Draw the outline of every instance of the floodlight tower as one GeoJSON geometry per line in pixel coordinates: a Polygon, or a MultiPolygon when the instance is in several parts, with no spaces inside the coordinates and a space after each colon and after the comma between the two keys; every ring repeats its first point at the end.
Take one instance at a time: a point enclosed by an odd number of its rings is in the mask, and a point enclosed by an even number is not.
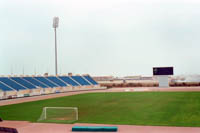
{"type": "Polygon", "coordinates": [[[57,69],[57,39],[56,32],[56,28],[58,28],[59,18],[58,17],[54,17],[53,20],[53,26],[55,33],[55,74],[56,76],[58,72],[57,69]]]}

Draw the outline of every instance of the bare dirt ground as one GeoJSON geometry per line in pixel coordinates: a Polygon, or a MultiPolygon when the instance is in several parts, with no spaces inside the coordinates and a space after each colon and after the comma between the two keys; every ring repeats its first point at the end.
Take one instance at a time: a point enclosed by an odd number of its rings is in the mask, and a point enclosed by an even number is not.
{"type": "MultiPolygon", "coordinates": [[[[142,126],[122,125],[115,125],[95,124],[84,124],[80,123],[72,124],[59,124],[39,123],[32,123],[24,121],[2,121],[4,122],[0,122],[0,126],[4,127],[8,127],[17,128],[17,130],[21,133],[70,133],[73,126],[78,126],[76,125],[83,126],[117,126],[118,128],[118,133],[199,133],[200,131],[200,127],[177,127],[157,126],[142,126]]],[[[152,91],[181,91],[200,91],[200,87],[178,87],[168,88],[148,87],[132,87],[130,88],[115,88],[103,90],[82,91],[74,92],[61,93],[48,95],[39,96],[22,98],[17,99],[5,100],[0,101],[0,106],[5,105],[26,102],[39,100],[52,98],[64,96],[74,95],[83,93],[104,92],[125,92],[152,91]]],[[[88,133],[90,132],[86,132],[84,133],[88,133]]]]}

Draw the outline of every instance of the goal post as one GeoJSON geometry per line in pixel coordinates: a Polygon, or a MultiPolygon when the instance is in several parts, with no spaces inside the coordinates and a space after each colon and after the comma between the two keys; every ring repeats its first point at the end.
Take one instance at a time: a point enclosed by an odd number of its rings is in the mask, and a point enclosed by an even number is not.
{"type": "Polygon", "coordinates": [[[38,118],[38,122],[50,122],[61,123],[59,122],[64,123],[68,123],[73,122],[78,120],[78,108],[76,107],[44,107],[41,115],[39,119],[38,118]]]}

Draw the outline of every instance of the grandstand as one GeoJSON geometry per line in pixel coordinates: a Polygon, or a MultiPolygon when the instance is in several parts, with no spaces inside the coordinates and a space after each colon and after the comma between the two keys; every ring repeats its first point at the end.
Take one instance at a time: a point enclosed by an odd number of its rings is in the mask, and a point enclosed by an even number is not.
{"type": "Polygon", "coordinates": [[[77,76],[34,76],[8,77],[0,77],[0,99],[8,99],[18,97],[22,97],[38,95],[49,94],[76,90],[95,89],[100,88],[99,84],[93,79],[88,75],[81,76],[79,75],[77,76]]]}

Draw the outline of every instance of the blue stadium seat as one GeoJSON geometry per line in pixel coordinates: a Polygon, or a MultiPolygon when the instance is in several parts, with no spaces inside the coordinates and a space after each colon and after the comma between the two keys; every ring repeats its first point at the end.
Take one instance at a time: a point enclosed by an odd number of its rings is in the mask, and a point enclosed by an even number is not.
{"type": "Polygon", "coordinates": [[[59,86],[55,84],[50,81],[44,77],[33,77],[43,83],[52,88],[57,87],[59,86]]]}
{"type": "Polygon", "coordinates": [[[68,84],[72,85],[73,86],[81,86],[78,84],[70,78],[67,76],[59,76],[60,79],[68,84]]]}
{"type": "Polygon", "coordinates": [[[33,85],[27,81],[19,77],[11,77],[11,79],[24,86],[29,89],[34,89],[37,87],[33,85]]]}
{"type": "Polygon", "coordinates": [[[66,87],[68,85],[60,79],[56,77],[52,76],[49,77],[47,77],[47,78],[56,84],[62,87],[66,87]]]}
{"type": "Polygon", "coordinates": [[[24,77],[21,79],[23,79],[33,84],[37,87],[46,88],[48,88],[48,86],[38,81],[32,77],[24,77]]]}
{"type": "Polygon", "coordinates": [[[10,79],[6,77],[0,77],[0,81],[4,83],[9,86],[18,91],[21,90],[23,90],[28,89],[23,86],[19,84],[18,84],[10,79]]]}
{"type": "Polygon", "coordinates": [[[94,85],[98,85],[98,83],[93,79],[89,76],[84,76],[84,78],[85,78],[91,83],[94,85]]]}
{"type": "Polygon", "coordinates": [[[0,89],[3,91],[13,91],[13,89],[8,86],[7,86],[0,81],[0,89]]]}
{"type": "Polygon", "coordinates": [[[89,83],[84,79],[80,76],[72,76],[72,78],[82,85],[90,85],[90,83],[89,83]]]}

